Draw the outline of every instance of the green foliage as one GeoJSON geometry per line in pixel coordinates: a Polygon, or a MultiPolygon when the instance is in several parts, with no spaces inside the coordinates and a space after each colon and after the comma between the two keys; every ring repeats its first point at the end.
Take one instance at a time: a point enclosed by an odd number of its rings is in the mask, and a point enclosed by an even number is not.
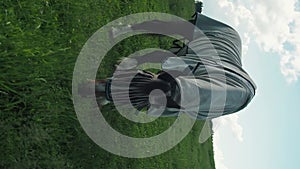
{"type": "MultiPolygon", "coordinates": [[[[144,0],[114,0],[102,1],[88,0],[84,1],[70,0],[34,0],[30,1],[8,0],[1,0],[0,5],[0,72],[0,142],[0,168],[103,168],[145,168],[149,169],[154,168],[214,168],[211,138],[204,144],[198,144],[198,137],[203,122],[197,122],[190,134],[177,146],[164,154],[155,157],[144,159],[129,159],[110,154],[93,143],[81,128],[73,108],[71,97],[71,86],[73,70],[77,56],[87,39],[99,28],[109,22],[119,17],[138,12],[154,11],[177,14],[187,19],[192,15],[194,9],[192,0],[172,0],[168,1],[154,0],[150,1],[144,0]]],[[[134,52],[145,48],[154,47],[168,48],[171,39],[145,36],[136,36],[123,41],[112,49],[105,60],[105,66],[101,67],[103,73],[98,75],[99,79],[111,75],[115,63],[118,58],[125,57],[134,52]]],[[[104,114],[106,118],[115,129],[125,134],[136,137],[149,137],[160,133],[170,126],[175,118],[161,118],[152,123],[143,125],[132,123],[123,118],[114,110],[113,105],[109,105],[104,108],[104,114]]]]}

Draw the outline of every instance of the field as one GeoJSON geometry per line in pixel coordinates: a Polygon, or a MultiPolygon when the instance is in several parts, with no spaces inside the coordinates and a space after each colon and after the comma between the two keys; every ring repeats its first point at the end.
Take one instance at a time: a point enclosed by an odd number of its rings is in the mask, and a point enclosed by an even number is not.
{"type": "MultiPolygon", "coordinates": [[[[105,1],[88,0],[84,1],[70,0],[29,0],[25,1],[13,0],[1,0],[0,5],[0,84],[0,168],[30,169],[39,168],[67,168],[140,169],[214,169],[212,138],[202,144],[198,143],[199,134],[204,123],[198,120],[192,130],[182,142],[169,151],[154,157],[142,159],[133,159],[120,157],[107,152],[95,144],[85,133],[81,127],[74,111],[71,92],[72,86],[72,75],[75,63],[81,49],[89,37],[102,26],[115,19],[133,13],[154,11],[174,14],[187,19],[193,14],[194,8],[193,0],[109,0],[105,1]]],[[[102,78],[110,76],[117,60],[141,49],[161,47],[167,49],[170,45],[171,40],[163,37],[137,36],[126,39],[115,46],[108,54],[97,77],[102,78]]],[[[113,104],[103,107],[106,119],[115,129],[127,135],[137,137],[149,137],[160,133],[169,127],[174,122],[175,118],[160,118],[149,124],[136,124],[122,118],[114,109],[113,104]]]]}

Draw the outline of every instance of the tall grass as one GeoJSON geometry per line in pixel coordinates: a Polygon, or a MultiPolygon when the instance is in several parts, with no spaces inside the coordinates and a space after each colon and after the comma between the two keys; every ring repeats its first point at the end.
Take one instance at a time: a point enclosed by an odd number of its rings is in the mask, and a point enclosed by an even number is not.
{"type": "MultiPolygon", "coordinates": [[[[1,0],[0,5],[0,90],[0,152],[0,168],[44,168],[148,168],[214,168],[211,138],[205,144],[198,144],[198,136],[203,122],[198,122],[188,136],[175,148],[161,155],[145,159],[128,159],[111,154],[102,149],[92,142],[82,129],[76,117],[72,103],[71,88],[72,74],[76,59],[85,42],[97,29],[116,18],[133,13],[151,11],[173,13],[188,19],[193,12],[193,0],[164,1],[158,0],[111,0],[107,1],[95,0],[78,1],[74,0],[29,0],[25,1],[15,0],[1,0]]],[[[125,134],[137,137],[146,137],[158,134],[166,129],[173,122],[175,118],[161,118],[150,124],[141,125],[132,123],[123,118],[113,109],[113,105],[109,105],[104,108],[105,117],[116,129],[125,134]]],[[[118,58],[127,56],[131,53],[140,49],[155,47],[167,48],[170,39],[154,37],[137,36],[127,39],[116,46],[109,53],[103,68],[103,73],[98,77],[106,77],[112,73],[114,63],[118,58]]]]}

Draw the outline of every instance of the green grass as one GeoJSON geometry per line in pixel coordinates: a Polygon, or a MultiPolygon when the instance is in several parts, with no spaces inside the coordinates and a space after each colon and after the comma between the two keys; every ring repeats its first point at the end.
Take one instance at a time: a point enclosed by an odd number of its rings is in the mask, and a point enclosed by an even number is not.
{"type": "MultiPolygon", "coordinates": [[[[100,27],[113,20],[132,13],[153,11],[171,13],[189,19],[193,12],[193,0],[150,0],[114,0],[102,1],[88,0],[84,1],[72,0],[33,0],[29,1],[9,0],[1,0],[0,5],[0,93],[0,168],[30,169],[35,168],[110,168],[130,169],[173,168],[209,169],[214,168],[212,138],[203,144],[197,143],[203,122],[197,121],[193,129],[183,141],[168,152],[151,158],[139,159],[133,159],[125,158],[111,154],[97,146],[85,133],[78,122],[71,98],[72,75],[76,59],[85,42],[100,27]]],[[[111,57],[105,60],[105,66],[100,67],[104,73],[99,74],[99,78],[109,76],[112,72],[115,63],[118,58],[125,57],[134,52],[142,49],[159,47],[167,49],[170,39],[166,38],[143,36],[136,36],[125,40],[118,44],[107,54],[111,57]]],[[[151,123],[142,125],[133,123],[123,118],[113,110],[113,105],[104,106],[104,115],[114,128],[127,135],[138,137],[149,137],[160,133],[171,125],[175,118],[161,118],[151,123]]]]}

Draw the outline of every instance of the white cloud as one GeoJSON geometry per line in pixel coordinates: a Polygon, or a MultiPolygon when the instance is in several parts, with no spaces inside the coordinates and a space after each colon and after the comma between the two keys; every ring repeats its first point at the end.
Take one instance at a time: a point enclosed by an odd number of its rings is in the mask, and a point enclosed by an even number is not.
{"type": "Polygon", "coordinates": [[[276,0],[251,0],[247,1],[233,0],[215,0],[220,10],[219,12],[223,14],[222,19],[229,21],[232,25],[238,29],[242,36],[244,53],[247,52],[250,39],[256,42],[260,48],[267,52],[274,52],[281,56],[281,66],[280,68],[282,73],[286,78],[288,82],[296,82],[300,74],[300,13],[296,9],[297,0],[288,0],[284,1],[276,0]],[[295,49],[286,49],[285,46],[286,43],[293,45],[295,49]]]}
{"type": "Polygon", "coordinates": [[[224,157],[223,153],[219,145],[221,145],[223,140],[221,138],[221,131],[217,129],[222,128],[229,127],[233,133],[235,137],[238,141],[243,142],[243,130],[242,126],[238,123],[238,118],[239,118],[237,114],[232,114],[230,115],[229,115],[213,119],[213,128],[214,134],[213,143],[214,153],[214,157],[216,168],[217,169],[228,169],[224,163],[225,160],[224,157]]]}
{"type": "Polygon", "coordinates": [[[244,33],[243,36],[240,37],[243,39],[242,47],[243,55],[244,55],[248,52],[249,48],[249,44],[251,39],[250,40],[249,33],[244,33]]]}
{"type": "Polygon", "coordinates": [[[230,115],[222,116],[218,118],[214,119],[213,120],[213,127],[214,133],[218,133],[218,128],[221,127],[229,127],[233,133],[235,137],[238,141],[243,142],[243,129],[241,125],[239,124],[238,119],[239,118],[237,114],[232,114],[230,115]]]}
{"type": "Polygon", "coordinates": [[[214,155],[215,165],[216,169],[229,169],[225,166],[224,161],[224,156],[222,151],[219,147],[220,143],[219,145],[220,139],[219,134],[216,134],[215,132],[213,141],[214,155]]]}

